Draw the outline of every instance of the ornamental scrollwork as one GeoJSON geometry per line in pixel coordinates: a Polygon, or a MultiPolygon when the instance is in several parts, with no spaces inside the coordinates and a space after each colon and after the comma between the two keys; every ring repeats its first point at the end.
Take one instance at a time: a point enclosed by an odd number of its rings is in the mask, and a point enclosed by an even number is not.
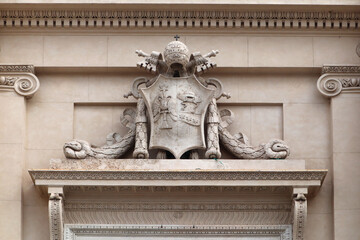
{"type": "Polygon", "coordinates": [[[317,84],[318,89],[321,94],[327,97],[334,97],[338,95],[342,92],[360,92],[360,66],[323,66],[323,75],[318,79],[317,84]]]}
{"type": "Polygon", "coordinates": [[[16,93],[27,98],[30,98],[36,93],[40,86],[40,83],[37,77],[32,73],[28,72],[29,65],[28,67],[27,64],[24,68],[21,64],[19,68],[17,65],[11,66],[13,65],[0,65],[0,90],[9,90],[13,89],[16,93]]]}
{"type": "Polygon", "coordinates": [[[112,142],[109,146],[95,147],[83,140],[74,140],[64,145],[64,152],[66,157],[75,159],[96,158],[119,158],[134,145],[133,158],[149,158],[151,150],[158,159],[167,158],[181,159],[179,158],[196,159],[202,157],[213,159],[221,158],[220,143],[222,143],[228,151],[238,158],[257,159],[285,159],[290,153],[289,148],[283,140],[275,139],[259,146],[251,146],[243,133],[232,135],[227,129],[233,118],[233,113],[229,110],[218,111],[217,101],[222,97],[230,98],[230,95],[224,92],[222,82],[214,78],[205,79],[200,76],[204,73],[216,67],[216,63],[209,59],[219,54],[219,50],[213,50],[203,56],[200,52],[190,53],[187,46],[177,39],[168,43],[163,53],[154,51],[149,54],[141,50],[135,52],[138,56],[143,58],[136,66],[155,75],[152,79],[141,77],[135,79],[129,93],[125,94],[126,98],[132,96],[138,101],[136,111],[129,114],[131,110],[125,110],[124,115],[132,115],[127,125],[130,129],[127,135],[117,138],[119,142],[112,142]]]}

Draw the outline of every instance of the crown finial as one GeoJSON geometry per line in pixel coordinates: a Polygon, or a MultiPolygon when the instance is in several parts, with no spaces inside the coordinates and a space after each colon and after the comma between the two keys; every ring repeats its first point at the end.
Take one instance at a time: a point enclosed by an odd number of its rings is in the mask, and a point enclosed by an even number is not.
{"type": "Polygon", "coordinates": [[[176,40],[177,41],[179,41],[177,40],[181,37],[176,34],[174,37],[176,40]]]}

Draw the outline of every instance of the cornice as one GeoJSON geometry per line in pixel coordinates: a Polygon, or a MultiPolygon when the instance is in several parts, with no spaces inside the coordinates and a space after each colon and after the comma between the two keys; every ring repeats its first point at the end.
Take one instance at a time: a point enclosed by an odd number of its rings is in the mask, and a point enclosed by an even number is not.
{"type": "Polygon", "coordinates": [[[18,72],[18,73],[22,72],[26,73],[30,73],[34,74],[35,73],[34,66],[32,65],[0,65],[0,73],[7,72],[18,72]]]}
{"type": "Polygon", "coordinates": [[[240,170],[197,170],[191,171],[175,170],[171,171],[167,170],[158,170],[154,171],[142,170],[138,170],[94,171],[72,170],[73,171],[63,170],[29,170],[30,175],[34,181],[39,180],[208,180],[206,181],[215,180],[276,180],[318,180],[322,182],[327,172],[326,170],[308,170],[290,171],[286,170],[272,171],[262,171],[240,170]]]}
{"type": "Polygon", "coordinates": [[[322,70],[322,74],[317,82],[317,88],[321,94],[327,97],[334,97],[338,95],[343,92],[352,93],[360,93],[360,65],[325,65],[322,70]]]}
{"type": "Polygon", "coordinates": [[[184,11],[168,10],[159,11],[153,10],[128,10],[124,11],[120,10],[68,10],[62,9],[32,10],[30,9],[18,10],[0,10],[0,27],[9,29],[16,28],[29,28],[33,29],[38,28],[67,29],[120,29],[132,28],[141,29],[152,29],[156,28],[165,29],[234,29],[292,30],[354,30],[359,28],[360,12],[312,11],[235,11],[201,10],[197,11],[183,10],[184,11]]]}

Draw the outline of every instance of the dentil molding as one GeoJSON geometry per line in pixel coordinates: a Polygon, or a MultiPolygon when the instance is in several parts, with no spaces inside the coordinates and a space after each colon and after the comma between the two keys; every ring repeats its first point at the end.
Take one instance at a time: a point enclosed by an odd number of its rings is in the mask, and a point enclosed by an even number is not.
{"type": "Polygon", "coordinates": [[[317,87],[321,94],[327,97],[334,97],[338,95],[342,92],[353,93],[360,93],[360,66],[350,65],[333,65],[331,66],[324,66],[322,70],[322,74],[317,82],[317,87]]]}
{"type": "Polygon", "coordinates": [[[67,9],[25,10],[17,9],[19,10],[0,10],[0,28],[7,28],[11,29],[24,28],[43,28],[70,29],[76,28],[89,29],[109,28],[116,29],[128,28],[149,29],[159,28],[164,29],[168,28],[203,29],[209,28],[220,29],[238,28],[239,29],[268,29],[281,30],[298,29],[305,30],[309,29],[344,30],[355,30],[359,28],[360,12],[355,12],[287,11],[218,11],[214,10],[210,11],[177,11],[171,10],[167,11],[129,10],[125,11],[119,10],[71,10],[67,9]]]}
{"type": "Polygon", "coordinates": [[[36,92],[40,88],[40,83],[38,79],[34,74],[34,66],[30,65],[0,65],[0,91],[5,91],[14,90],[18,94],[27,98],[31,98],[36,92]]]}

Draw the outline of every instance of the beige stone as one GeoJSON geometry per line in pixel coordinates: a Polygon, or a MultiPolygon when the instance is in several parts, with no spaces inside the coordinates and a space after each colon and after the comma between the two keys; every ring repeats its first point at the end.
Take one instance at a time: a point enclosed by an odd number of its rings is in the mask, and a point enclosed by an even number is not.
{"type": "Polygon", "coordinates": [[[223,83],[225,92],[229,92],[231,94],[231,98],[227,100],[221,98],[220,102],[263,103],[329,103],[329,100],[323,97],[316,88],[316,82],[320,74],[304,70],[294,70],[287,69],[283,70],[265,69],[258,69],[245,72],[239,71],[238,73],[210,74],[211,73],[204,75],[205,78],[214,77],[220,79],[223,83]]]}
{"type": "Polygon", "coordinates": [[[313,214],[333,214],[333,181],[332,166],[331,159],[306,159],[306,169],[328,169],[328,172],[322,186],[317,193],[315,197],[308,197],[308,213],[313,214]]]}
{"type": "Polygon", "coordinates": [[[73,138],[73,103],[38,103],[29,101],[27,108],[27,149],[62,149],[63,143],[73,138]],[[40,129],[44,129],[44,131],[38,130],[40,129]]]}
{"type": "MultiPolygon", "coordinates": [[[[98,74],[91,74],[89,77],[89,82],[88,86],[89,92],[89,98],[88,96],[90,102],[135,102],[135,98],[129,97],[128,99],[124,98],[124,94],[128,93],[131,90],[132,82],[134,79],[140,76],[147,76],[147,73],[145,71],[137,70],[135,75],[134,73],[126,74],[112,73],[106,74],[102,73],[98,74]]],[[[150,79],[154,76],[149,76],[150,79]]]]}
{"type": "Polygon", "coordinates": [[[313,54],[312,39],[309,37],[249,37],[248,40],[249,48],[248,52],[249,56],[249,66],[252,67],[301,67],[313,67],[313,54]]]}
{"type": "MultiPolygon", "coordinates": [[[[0,154],[1,152],[0,161],[0,190],[1,192],[0,197],[0,201],[21,201],[21,178],[22,174],[23,164],[24,149],[22,144],[0,144],[0,154]]],[[[3,217],[1,215],[0,219],[3,217]]]]}
{"type": "Polygon", "coordinates": [[[100,146],[106,144],[106,135],[112,132],[112,124],[113,120],[112,116],[113,112],[112,110],[112,106],[81,106],[76,105],[74,111],[74,139],[85,139],[96,146],[100,146]]]}
{"type": "Polygon", "coordinates": [[[107,66],[107,36],[44,36],[44,65],[47,66],[107,66]]]}
{"type": "Polygon", "coordinates": [[[330,111],[329,106],[325,104],[284,104],[284,139],[291,148],[291,158],[314,158],[330,158],[330,123],[329,119],[330,111]]]}
{"type": "Polygon", "coordinates": [[[335,225],[334,224],[335,229],[334,236],[335,234],[335,239],[343,239],[347,240],[358,239],[360,238],[360,232],[358,228],[360,224],[360,210],[358,209],[353,209],[351,210],[340,210],[336,211],[334,215],[335,225]]]}
{"type": "Polygon", "coordinates": [[[19,96],[15,93],[9,94],[10,96],[3,96],[2,92],[0,92],[0,143],[22,143],[24,139],[25,132],[25,125],[24,127],[25,119],[25,102],[23,97],[19,96]]]}
{"type": "Polygon", "coordinates": [[[142,50],[150,54],[152,51],[163,52],[166,46],[169,42],[173,40],[172,35],[158,36],[148,36],[140,36],[135,38],[132,36],[109,36],[108,49],[108,66],[116,66],[131,67],[136,66],[136,63],[141,61],[141,58],[136,55],[135,50],[142,50]],[[150,41],[153,44],[149,44],[150,41]]]}
{"type": "Polygon", "coordinates": [[[21,201],[0,201],[0,229],[1,237],[2,239],[6,239],[21,240],[22,239],[21,228],[22,228],[21,201]]]}
{"type": "Polygon", "coordinates": [[[360,102],[360,98],[359,96],[348,98],[344,97],[342,95],[332,98],[331,106],[332,112],[333,136],[333,152],[360,152],[359,144],[360,140],[360,132],[358,126],[358,121],[360,118],[360,108],[353,106],[359,106],[360,102]]]}
{"type": "Polygon", "coordinates": [[[38,36],[32,35],[34,36],[24,35],[2,35],[0,38],[0,47],[1,51],[0,58],[0,63],[10,64],[8,63],[17,64],[15,63],[22,64],[32,64],[38,66],[42,66],[44,62],[43,59],[43,45],[44,43],[43,36],[38,36]]]}
{"type": "Polygon", "coordinates": [[[358,200],[360,195],[360,179],[357,177],[360,166],[360,153],[334,153],[333,159],[334,171],[334,209],[340,210],[360,209],[360,204],[358,200]]]}
{"type": "Polygon", "coordinates": [[[78,73],[49,73],[37,74],[41,84],[41,86],[39,90],[31,100],[33,102],[65,102],[84,101],[88,101],[88,75],[83,73],[78,73]]]}
{"type": "Polygon", "coordinates": [[[216,62],[219,67],[245,67],[249,65],[248,58],[248,54],[247,37],[241,37],[237,35],[223,36],[220,35],[209,38],[208,36],[197,36],[185,35],[185,42],[188,47],[191,53],[196,52],[200,52],[204,55],[212,50],[219,50],[220,52],[216,58],[216,62]],[[224,48],[224,44],[233,47],[229,48],[224,48]],[[231,61],[228,60],[231,59],[231,61]]]}
{"type": "Polygon", "coordinates": [[[47,205],[43,205],[45,206],[25,206],[24,209],[24,223],[23,232],[24,240],[48,240],[50,235],[49,231],[48,214],[48,209],[47,205]],[[33,230],[36,229],[36,231],[33,230]]]}
{"type": "Polygon", "coordinates": [[[282,106],[270,105],[268,106],[251,106],[251,143],[254,145],[258,145],[262,143],[266,143],[270,140],[275,138],[276,139],[283,139],[283,113],[282,106]]]}
{"type": "Polygon", "coordinates": [[[355,50],[360,41],[359,37],[348,37],[344,36],[332,37],[327,36],[325,37],[314,37],[314,66],[321,67],[325,64],[360,64],[360,59],[357,55],[355,50]]]}
{"type": "Polygon", "coordinates": [[[308,214],[306,227],[305,234],[305,239],[308,240],[315,240],[324,239],[328,240],[333,239],[333,215],[331,214],[312,214],[310,211],[308,214]]]}

